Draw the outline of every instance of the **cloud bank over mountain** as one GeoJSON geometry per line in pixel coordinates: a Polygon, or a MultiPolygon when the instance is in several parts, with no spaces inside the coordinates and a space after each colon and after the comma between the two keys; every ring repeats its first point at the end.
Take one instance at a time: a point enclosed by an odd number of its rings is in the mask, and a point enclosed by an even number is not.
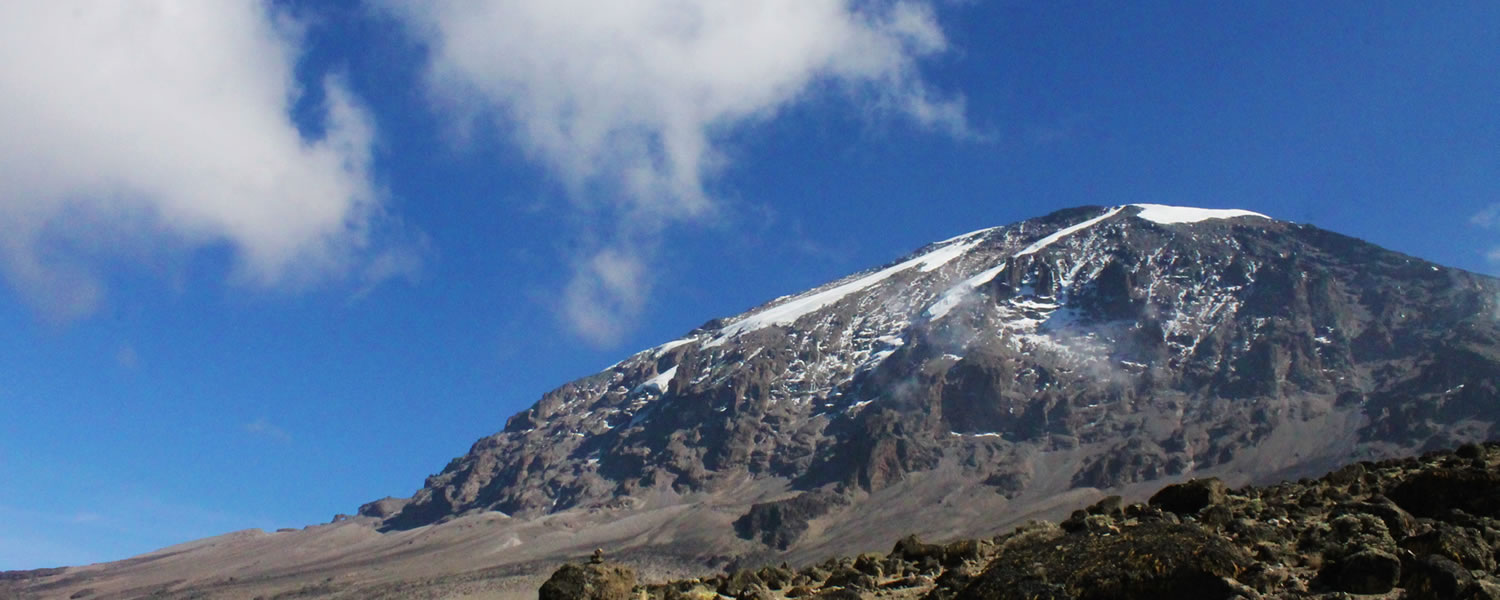
{"type": "Polygon", "coordinates": [[[580,336],[603,345],[616,340],[639,314],[653,286],[651,271],[665,228],[711,221],[722,212],[709,184],[729,164],[724,145],[735,127],[774,119],[786,107],[814,97],[837,96],[853,111],[873,116],[902,115],[927,128],[962,135],[967,133],[962,98],[935,91],[919,72],[919,62],[949,49],[931,4],[917,1],[771,0],[716,2],[696,0],[637,0],[618,2],[489,0],[386,4],[430,50],[428,84],[437,109],[461,119],[456,128],[467,136],[495,130],[510,138],[557,179],[585,218],[587,244],[572,258],[573,270],[560,304],[563,318],[580,336]]]}

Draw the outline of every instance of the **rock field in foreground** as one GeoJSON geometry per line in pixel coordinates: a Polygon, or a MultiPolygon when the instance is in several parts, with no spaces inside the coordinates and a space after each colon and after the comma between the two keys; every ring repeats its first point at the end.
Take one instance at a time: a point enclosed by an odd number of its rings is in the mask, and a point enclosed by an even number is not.
{"type": "Polygon", "coordinates": [[[890,553],[838,558],[796,569],[786,565],[740,570],[705,578],[635,584],[635,573],[620,565],[569,565],[559,570],[542,590],[540,600],[711,599],[721,596],[751,599],[805,598],[810,599],[908,598],[929,600],[1198,599],[1263,598],[1500,599],[1497,553],[1500,548],[1500,443],[1493,442],[1410,458],[1352,464],[1318,479],[1231,490],[1215,479],[1194,480],[1161,488],[1147,503],[1126,504],[1112,496],[1075,513],[1062,523],[1031,522],[1001,536],[929,545],[912,536],[896,542],[890,553]]]}

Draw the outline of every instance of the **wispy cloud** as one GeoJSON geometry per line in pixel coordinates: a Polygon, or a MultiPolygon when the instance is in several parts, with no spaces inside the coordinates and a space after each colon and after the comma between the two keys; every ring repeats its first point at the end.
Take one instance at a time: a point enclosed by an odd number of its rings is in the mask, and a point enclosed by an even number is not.
{"type": "MultiPolygon", "coordinates": [[[[1471,216],[1469,222],[1473,225],[1490,229],[1500,229],[1500,202],[1489,206],[1471,216]]],[[[1500,265],[1500,246],[1494,246],[1485,255],[1488,261],[1493,264],[1500,265]]]]}
{"type": "Polygon", "coordinates": [[[944,52],[948,44],[929,3],[915,0],[852,2],[845,0],[635,0],[615,2],[580,0],[442,0],[420,3],[386,3],[430,49],[429,89],[441,111],[458,115],[464,132],[503,131],[559,180],[586,218],[590,243],[572,259],[572,280],[563,288],[562,316],[580,336],[602,345],[614,341],[640,313],[653,287],[652,267],[666,227],[712,220],[722,212],[707,183],[729,162],[723,146],[736,128],[772,119],[787,106],[817,95],[835,94],[860,113],[904,115],[926,128],[967,136],[962,98],[933,91],[918,72],[918,60],[944,52]]]}
{"type": "Polygon", "coordinates": [[[369,115],[336,78],[321,82],[325,100],[319,137],[306,138],[288,114],[300,92],[294,73],[301,43],[296,24],[261,1],[174,2],[165,0],[99,3],[46,0],[16,0],[0,6],[0,273],[53,319],[69,319],[90,313],[105,294],[98,273],[106,264],[162,253],[180,253],[206,247],[230,247],[237,259],[235,281],[255,287],[299,286],[358,273],[383,225],[378,194],[369,175],[374,127],[369,115]]]}
{"type": "Polygon", "coordinates": [[[134,346],[129,344],[124,344],[119,347],[115,355],[116,363],[121,367],[128,370],[133,370],[140,366],[140,357],[134,346]]]}
{"type": "Polygon", "coordinates": [[[252,435],[264,437],[283,443],[288,443],[292,441],[292,437],[290,433],[263,417],[242,426],[245,431],[252,435]]]}

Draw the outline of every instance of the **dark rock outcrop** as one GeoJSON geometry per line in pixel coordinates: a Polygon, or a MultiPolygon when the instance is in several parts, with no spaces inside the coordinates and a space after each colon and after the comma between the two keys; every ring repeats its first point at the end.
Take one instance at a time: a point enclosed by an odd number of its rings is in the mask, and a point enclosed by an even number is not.
{"type": "Polygon", "coordinates": [[[848,504],[847,498],[837,493],[826,491],[814,491],[800,494],[791,498],[770,502],[753,504],[748,512],[734,522],[735,532],[744,539],[758,540],[770,547],[784,550],[807,530],[811,520],[822,516],[834,509],[848,504]]]}
{"type": "Polygon", "coordinates": [[[1182,515],[1195,514],[1207,507],[1223,503],[1226,495],[1226,488],[1218,478],[1207,478],[1166,486],[1151,497],[1149,503],[1164,510],[1182,515]]]}

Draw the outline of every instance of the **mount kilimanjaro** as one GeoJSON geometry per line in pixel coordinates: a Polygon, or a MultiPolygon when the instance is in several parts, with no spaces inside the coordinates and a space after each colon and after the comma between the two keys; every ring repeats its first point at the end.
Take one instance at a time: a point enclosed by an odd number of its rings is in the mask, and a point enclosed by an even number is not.
{"type": "Polygon", "coordinates": [[[1110,493],[1138,498],[1166,483],[1211,475],[1238,484],[1307,476],[1353,461],[1402,455],[1489,438],[1500,415],[1500,281],[1388,251],[1353,238],[1248,212],[1140,205],[1071,209],[930,244],[906,258],[703,326],[549,393],[428,479],[412,497],[371,501],[354,516],[298,531],[234,533],[115,563],[71,568],[26,580],[24,590],[94,590],[100,597],[305,594],[310,596],[393,597],[419,589],[442,597],[513,584],[516,595],[529,595],[551,565],[603,545],[615,556],[668,575],[770,561],[799,563],[876,548],[913,532],[932,539],[992,535],[1031,518],[1056,518],[1110,493]]]}

